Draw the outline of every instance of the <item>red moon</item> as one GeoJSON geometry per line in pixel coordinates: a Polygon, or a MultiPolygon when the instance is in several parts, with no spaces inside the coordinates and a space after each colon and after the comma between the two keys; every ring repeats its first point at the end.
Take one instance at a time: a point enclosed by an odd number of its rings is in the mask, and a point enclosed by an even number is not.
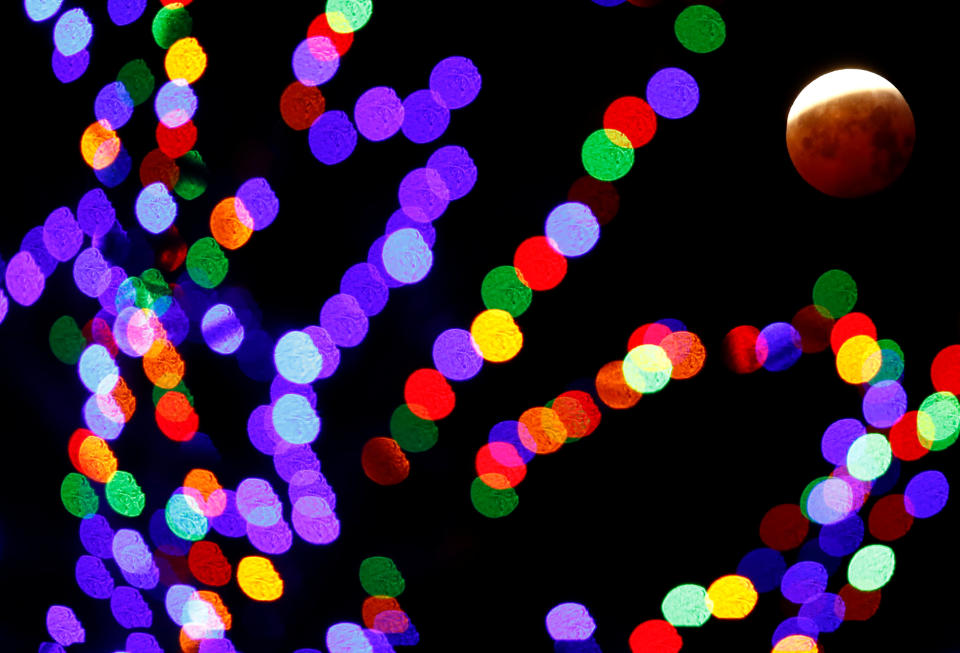
{"type": "Polygon", "coordinates": [[[828,195],[843,198],[861,197],[881,190],[897,179],[906,166],[912,152],[915,139],[914,119],[908,104],[898,90],[884,78],[865,70],[845,69],[825,74],[804,88],[793,103],[787,118],[786,142],[789,155],[797,171],[811,186],[828,195]]]}

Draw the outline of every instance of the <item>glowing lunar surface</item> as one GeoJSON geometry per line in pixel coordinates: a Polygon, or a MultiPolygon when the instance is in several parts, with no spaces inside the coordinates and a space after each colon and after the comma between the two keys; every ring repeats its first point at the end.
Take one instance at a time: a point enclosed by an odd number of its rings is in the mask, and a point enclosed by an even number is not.
{"type": "Polygon", "coordinates": [[[842,69],[822,75],[804,88],[794,101],[787,118],[786,143],[791,160],[799,173],[810,185],[824,193],[836,197],[852,198],[874,193],[886,187],[900,175],[906,166],[912,151],[915,138],[915,127],[912,112],[900,92],[887,80],[871,72],[855,69],[842,69]]]}

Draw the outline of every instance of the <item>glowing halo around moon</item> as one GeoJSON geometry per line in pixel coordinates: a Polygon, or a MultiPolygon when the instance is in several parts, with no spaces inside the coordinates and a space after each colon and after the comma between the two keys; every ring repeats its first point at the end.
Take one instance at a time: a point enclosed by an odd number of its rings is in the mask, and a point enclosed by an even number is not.
{"type": "Polygon", "coordinates": [[[880,191],[900,176],[909,161],[915,138],[915,127],[912,113],[906,101],[896,87],[878,74],[858,69],[842,69],[822,75],[806,86],[795,99],[787,118],[786,143],[790,158],[801,177],[816,189],[830,196],[845,198],[859,197],[880,191]]]}

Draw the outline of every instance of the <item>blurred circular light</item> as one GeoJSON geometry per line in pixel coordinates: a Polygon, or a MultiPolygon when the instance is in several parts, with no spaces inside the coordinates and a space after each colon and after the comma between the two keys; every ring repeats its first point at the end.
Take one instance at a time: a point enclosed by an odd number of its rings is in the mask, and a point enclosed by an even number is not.
{"type": "Polygon", "coordinates": [[[823,565],[814,561],[801,561],[788,568],[781,581],[781,592],[786,599],[797,604],[801,604],[825,591],[829,574],[823,565]]]}
{"type": "Polygon", "coordinates": [[[198,240],[189,248],[186,259],[187,271],[192,281],[203,288],[214,288],[220,284],[226,276],[229,265],[228,260],[217,242],[211,237],[205,237],[198,240]]]}
{"type": "Polygon", "coordinates": [[[277,433],[286,441],[292,444],[306,444],[314,441],[318,436],[321,426],[321,420],[306,398],[299,394],[290,393],[282,396],[275,402],[272,413],[272,421],[277,433]]]}
{"type": "Polygon", "coordinates": [[[304,85],[298,81],[293,81],[284,91],[281,96],[280,103],[281,116],[286,124],[293,129],[300,131],[308,129],[325,110],[325,99],[318,87],[304,85]]]}
{"type": "MultiPolygon", "coordinates": [[[[320,323],[335,344],[341,347],[352,347],[360,344],[366,335],[369,327],[369,322],[358,302],[352,295],[340,293],[331,297],[324,303],[320,313],[320,323]]],[[[324,349],[318,347],[322,354],[324,349]]]]}
{"type": "Polygon", "coordinates": [[[125,90],[136,107],[150,98],[155,86],[155,79],[144,59],[136,59],[128,62],[121,68],[117,76],[117,81],[123,84],[125,90]]]}
{"type": "Polygon", "coordinates": [[[155,110],[158,120],[170,128],[177,128],[191,120],[196,112],[197,108],[197,98],[192,89],[184,80],[178,79],[167,82],[157,92],[155,100],[155,110]]]}
{"type": "Polygon", "coordinates": [[[472,324],[470,330],[474,342],[485,360],[492,362],[505,362],[515,357],[521,349],[523,344],[523,334],[509,313],[500,309],[489,309],[477,315],[472,324]]]}
{"type": "Polygon", "coordinates": [[[322,367],[322,356],[309,335],[301,331],[289,331],[278,340],[274,350],[274,362],[279,374],[293,383],[307,384],[313,382],[318,376],[322,367]]]}
{"type": "Polygon", "coordinates": [[[64,56],[59,50],[54,49],[51,58],[51,66],[54,73],[57,78],[61,83],[65,84],[78,80],[86,71],[90,60],[90,56],[88,50],[82,50],[75,54],[68,57],[64,56]]]}
{"type": "Polygon", "coordinates": [[[949,498],[949,484],[945,475],[937,470],[929,470],[917,474],[909,481],[904,491],[904,503],[906,511],[914,517],[922,519],[932,517],[941,511],[949,498]]]}
{"type": "Polygon", "coordinates": [[[397,484],[406,479],[409,474],[410,466],[409,462],[399,445],[394,439],[385,437],[374,437],[367,441],[362,451],[361,458],[361,464],[368,478],[378,484],[387,486],[397,484]]]}
{"type": "Polygon", "coordinates": [[[894,553],[890,547],[880,544],[873,544],[862,548],[854,554],[849,563],[847,572],[848,582],[860,591],[868,592],[879,589],[888,583],[892,577],[896,561],[894,553]]]}
{"type": "Polygon", "coordinates": [[[403,103],[392,88],[386,87],[374,87],[363,93],[357,100],[354,110],[354,119],[360,134],[370,141],[382,141],[389,138],[399,131],[404,120],[404,110],[403,103]]]}
{"type": "Polygon", "coordinates": [[[41,22],[50,18],[58,12],[62,4],[63,0],[25,0],[24,7],[28,17],[32,21],[37,22],[41,22]]]}
{"type": "Polygon", "coordinates": [[[236,574],[237,581],[241,589],[249,598],[259,601],[273,601],[282,597],[284,586],[282,579],[269,559],[258,556],[246,556],[239,561],[236,574]]]}
{"type": "Polygon", "coordinates": [[[93,123],[85,129],[81,137],[80,148],[82,157],[87,164],[95,170],[101,170],[107,168],[116,160],[121,148],[121,141],[107,120],[100,120],[93,123]]]}
{"type": "Polygon", "coordinates": [[[737,574],[749,578],[758,592],[765,593],[779,588],[781,579],[787,568],[783,557],[779,552],[769,548],[760,548],[750,552],[743,557],[737,567],[737,574]]]}
{"type": "Polygon", "coordinates": [[[719,619],[743,619],[752,612],[758,600],[758,594],[750,579],[739,575],[726,575],[713,582],[707,590],[707,600],[713,615],[719,619]]]}
{"type": "Polygon", "coordinates": [[[441,333],[435,340],[432,353],[434,363],[438,371],[450,380],[461,381],[474,377],[481,369],[483,362],[483,357],[470,332],[462,329],[451,328],[441,333]]]}
{"type": "Polygon", "coordinates": [[[699,585],[689,584],[676,586],[668,592],[661,605],[661,610],[666,620],[675,627],[700,627],[711,617],[711,609],[706,601],[707,595],[706,589],[699,585]]]}
{"type": "Polygon", "coordinates": [[[520,244],[515,252],[513,263],[520,280],[531,289],[540,291],[549,290],[555,287],[562,281],[566,274],[567,266],[566,258],[556,250],[545,236],[536,236],[527,239],[520,244]]]}
{"type": "Polygon", "coordinates": [[[123,82],[115,81],[104,86],[98,93],[94,102],[94,111],[97,121],[105,120],[111,129],[118,129],[127,123],[133,113],[134,104],[123,82]]]}
{"type": "Polygon", "coordinates": [[[58,18],[54,28],[53,38],[57,50],[67,57],[74,55],[85,49],[92,39],[93,33],[93,28],[84,10],[79,7],[65,12],[58,18]]]}
{"type": "Polygon", "coordinates": [[[465,147],[449,145],[437,149],[428,159],[426,168],[437,172],[448,189],[449,199],[454,200],[462,198],[471,191],[477,180],[477,168],[465,147]]]}
{"type": "Polygon", "coordinates": [[[177,214],[177,205],[167,188],[162,182],[156,182],[144,187],[137,198],[135,208],[139,223],[149,232],[155,234],[165,231],[175,221],[177,214]]]}
{"type": "Polygon", "coordinates": [[[182,79],[188,84],[192,84],[202,76],[207,66],[207,56],[197,39],[192,37],[188,37],[177,40],[170,46],[165,57],[165,69],[170,80],[182,79]]]}
{"type": "Polygon", "coordinates": [[[714,51],[722,45],[726,38],[725,23],[717,11],[705,5],[690,5],[680,12],[675,22],[674,29],[679,42],[690,51],[698,53],[706,53],[714,51]]]}
{"type": "Polygon", "coordinates": [[[391,233],[384,241],[382,259],[384,268],[391,277],[400,282],[411,284],[419,282],[429,273],[433,262],[433,254],[419,230],[412,228],[404,228],[391,233]]]}
{"type": "Polygon", "coordinates": [[[813,291],[813,301],[815,305],[825,310],[827,317],[838,319],[850,312],[856,303],[858,294],[857,286],[853,278],[843,270],[833,269],[822,274],[815,283],[813,291]]]}
{"type": "Polygon", "coordinates": [[[596,623],[585,606],[581,604],[572,602],[557,605],[550,610],[546,617],[546,628],[552,639],[559,641],[567,640],[580,641],[589,639],[596,630],[596,623]]]}
{"type": "Polygon", "coordinates": [[[181,2],[177,3],[164,3],[168,5],[160,9],[155,16],[151,26],[151,30],[155,41],[160,48],[167,49],[177,41],[188,36],[192,30],[192,18],[185,7],[189,3],[181,2]]]}
{"type": "Polygon", "coordinates": [[[545,233],[552,246],[560,253],[566,257],[574,257],[583,255],[590,251],[598,241],[600,233],[599,224],[592,212],[586,205],[574,202],[566,202],[553,209],[548,216],[545,226],[545,233]]]}
{"type": "Polygon", "coordinates": [[[642,394],[651,394],[660,391],[670,379],[672,372],[672,363],[662,348],[656,345],[640,345],[629,352],[624,360],[622,369],[625,382],[635,391],[642,394]]]}
{"type": "Polygon", "coordinates": [[[329,81],[336,73],[339,67],[340,55],[335,45],[331,39],[325,36],[311,36],[300,43],[294,51],[292,62],[293,71],[299,82],[305,86],[315,87],[329,81]]]}
{"type": "Polygon", "coordinates": [[[590,134],[585,141],[581,153],[581,157],[584,168],[591,176],[601,181],[611,181],[622,178],[629,172],[634,163],[634,150],[628,139],[623,133],[613,129],[599,129],[590,134]]]}
{"type": "Polygon", "coordinates": [[[116,26],[123,26],[131,24],[140,18],[146,9],[147,0],[108,0],[107,7],[108,13],[111,20],[116,26]]]}
{"type": "Polygon", "coordinates": [[[319,116],[310,127],[308,138],[309,145],[312,153],[317,160],[327,165],[334,165],[343,161],[351,155],[357,145],[357,132],[346,113],[339,111],[329,111],[319,116]]]}
{"type": "Polygon", "coordinates": [[[448,206],[450,199],[450,193],[439,172],[429,168],[418,168],[407,174],[401,182],[398,191],[398,197],[401,208],[408,217],[417,222],[430,222],[441,216],[448,206]]]}
{"type": "Polygon", "coordinates": [[[868,433],[859,437],[851,445],[847,455],[846,465],[849,472],[854,478],[864,481],[871,481],[882,476],[890,465],[892,458],[892,453],[890,445],[886,437],[876,433],[868,433]]]}
{"type": "Polygon", "coordinates": [[[44,289],[45,283],[45,276],[32,255],[26,251],[20,251],[12,257],[7,265],[4,273],[6,288],[11,298],[19,304],[25,306],[30,306],[38,300],[44,289]]]}
{"type": "Polygon", "coordinates": [[[682,639],[676,629],[669,622],[661,620],[649,620],[638,625],[632,632],[628,641],[632,653],[679,653],[683,645],[682,639]]]}
{"type": "Polygon", "coordinates": [[[778,322],[769,325],[761,331],[757,338],[756,345],[756,359],[764,368],[770,371],[782,371],[792,367],[802,354],[800,334],[792,325],[784,322],[778,322]]]}
{"type": "Polygon", "coordinates": [[[955,395],[960,395],[960,343],[943,348],[936,356],[932,364],[930,373],[933,385],[936,390],[942,392],[949,392],[955,395]]]}
{"type": "Polygon", "coordinates": [[[470,493],[472,502],[476,510],[486,517],[493,519],[507,516],[515,510],[519,502],[519,498],[514,488],[496,489],[491,487],[479,478],[475,478],[471,485],[470,493]]]}
{"type": "Polygon", "coordinates": [[[355,32],[367,24],[373,12],[372,0],[327,0],[325,8],[331,28],[338,33],[344,33],[355,32]]]}
{"type": "Polygon", "coordinates": [[[891,427],[901,419],[906,412],[907,406],[907,396],[905,390],[897,381],[889,380],[879,382],[868,389],[862,401],[862,407],[865,420],[874,427],[881,429],[891,427]]]}
{"type": "Polygon", "coordinates": [[[434,66],[429,79],[429,89],[437,94],[446,108],[452,110],[467,106],[475,99],[480,90],[482,82],[480,74],[477,68],[471,60],[465,57],[454,56],[444,59],[434,66]]]}
{"type": "Polygon", "coordinates": [[[481,295],[483,302],[487,309],[501,309],[516,317],[524,313],[531,304],[533,292],[531,288],[520,280],[517,269],[510,264],[492,269],[484,278],[481,288],[481,295]]]}
{"type": "Polygon", "coordinates": [[[431,142],[442,136],[450,122],[450,113],[441,96],[432,90],[420,90],[412,93],[403,100],[403,120],[401,128],[406,138],[414,143],[421,144],[431,142]]]}
{"type": "Polygon", "coordinates": [[[625,138],[621,141],[615,141],[618,146],[635,148],[640,147],[648,143],[653,137],[656,131],[656,114],[647,102],[637,97],[628,96],[619,98],[609,105],[604,114],[603,125],[609,135],[622,134],[625,138]]]}
{"type": "Polygon", "coordinates": [[[679,68],[672,67],[662,69],[653,75],[648,82],[646,89],[646,97],[647,101],[656,114],[667,119],[679,119],[690,115],[697,107],[699,103],[699,88],[694,78],[689,73],[679,68]]]}
{"type": "Polygon", "coordinates": [[[216,304],[208,309],[201,320],[201,330],[204,340],[213,351],[222,354],[232,354],[239,348],[243,341],[244,335],[244,328],[232,307],[226,304],[216,304]]]}

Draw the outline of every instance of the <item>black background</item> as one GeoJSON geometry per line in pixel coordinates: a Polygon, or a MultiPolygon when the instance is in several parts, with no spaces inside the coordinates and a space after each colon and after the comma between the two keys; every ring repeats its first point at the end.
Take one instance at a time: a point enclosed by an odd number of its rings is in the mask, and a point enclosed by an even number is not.
{"type": "MultiPolygon", "coordinates": [[[[188,243],[208,234],[209,211],[249,176],[265,175],[281,199],[277,221],[231,256],[228,283],[249,288],[272,336],[313,323],[347,267],[361,260],[395,208],[398,182],[442,144],[466,146],[480,170],[476,188],[438,220],[434,267],[424,282],[397,290],[360,347],[345,351],[337,375],[316,385],[324,428],[315,447],[337,498],[343,535],[327,548],[296,543],[274,562],[286,582],[285,596],[274,604],[253,603],[232,584],[220,592],[235,619],[230,638],[245,652],[325,648],[324,633],[336,621],[360,622],[359,562],[371,554],[393,557],[408,583],[400,601],[421,634],[420,650],[551,651],[543,620],[549,608],[565,600],[585,603],[598,623],[596,639],[603,651],[623,651],[635,625],[658,617],[665,592],[684,582],[708,585],[761,543],[756,530],[767,508],[797,500],[807,482],[830,471],[819,455],[819,435],[834,419],[859,416],[859,395],[836,377],[830,353],[805,356],[789,371],[736,377],[720,361],[720,341],[736,325],[787,321],[808,302],[816,277],[835,266],[849,271],[860,285],[860,309],[905,350],[911,408],[930,391],[929,361],[960,334],[952,113],[949,20],[935,9],[890,2],[724,2],[715,4],[727,21],[727,43],[711,54],[692,54],[677,44],[671,24],[684,3],[604,8],[585,0],[515,3],[379,2],[332,81],[322,87],[329,108],[351,112],[356,97],[370,86],[392,85],[401,97],[426,86],[432,65],[451,54],[471,57],[484,77],[477,101],[453,113],[449,130],[437,142],[418,147],[398,135],[383,144],[361,140],[351,158],[332,168],[313,160],[304,133],[288,129],[279,116],[279,95],[292,80],[290,57],[322,3],[227,3],[199,0],[188,7],[210,65],[197,84],[199,149],[212,172],[205,195],[181,204],[177,224],[188,243]],[[481,309],[479,283],[490,268],[509,263],[521,240],[542,233],[543,220],[582,173],[580,147],[612,100],[643,93],[648,77],[664,66],[684,67],[700,83],[701,105],[685,120],[665,121],[618,187],[622,208],[590,255],[570,261],[567,278],[517,319],[526,339],[520,356],[456,387],[457,410],[440,424],[440,442],[428,453],[410,454],[412,475],[398,487],[376,487],[361,471],[358,454],[369,436],[384,435],[408,373],[431,364],[429,347],[440,330],[466,326],[481,309]],[[469,504],[474,455],[492,425],[543,403],[624,353],[632,329],[663,317],[681,318],[708,346],[705,370],[624,412],[605,411],[600,429],[587,440],[532,462],[514,514],[491,522],[469,504]],[[899,181],[875,196],[849,201],[827,198],[806,185],[793,169],[784,146],[785,115],[798,91],[820,73],[858,66],[881,74],[901,89],[918,123],[914,157],[899,181]]],[[[76,588],[72,567],[82,551],[74,519],[60,505],[59,483],[71,469],[65,449],[86,395],[73,370],[54,359],[46,342],[51,322],[64,313],[86,322],[99,306],[76,291],[66,263],[55,270],[39,303],[27,309],[14,304],[0,329],[5,485],[0,535],[5,597],[0,637],[6,650],[33,650],[46,636],[43,617],[50,603],[72,606],[88,631],[77,651],[121,651],[126,634],[110,617],[108,602],[89,599],[76,588]]],[[[164,55],[149,35],[154,3],[134,26],[115,28],[100,5],[86,8],[95,25],[90,68],[78,82],[62,86],[49,68],[53,22],[30,24],[17,2],[6,3],[4,154],[8,165],[0,254],[9,261],[23,234],[61,204],[72,207],[97,182],[78,154],[79,135],[93,120],[93,98],[127,60],[143,57],[162,84],[164,55]]],[[[251,408],[269,401],[268,386],[242,376],[234,360],[187,342],[181,347],[201,426],[219,450],[219,461],[191,457],[157,431],[150,410],[149,386],[134,360],[121,365],[140,408],[113,446],[122,468],[133,472],[148,493],[145,518],[110,522],[141,529],[192,467],[207,465],[227,488],[256,475],[284,488],[268,459],[251,448],[244,427],[251,408]]],[[[824,651],[954,651],[959,647],[953,607],[960,571],[956,555],[956,500],[894,544],[898,565],[875,618],[820,637],[824,651]]],[[[784,616],[774,591],[742,623],[712,621],[699,630],[683,630],[684,651],[769,650],[772,631],[784,616]]],[[[136,164],[152,147],[156,118],[147,102],[120,133],[136,164]]],[[[110,196],[130,234],[139,231],[131,209],[139,187],[135,170],[110,196]]],[[[904,465],[901,482],[931,466],[955,477],[956,448],[904,465]]],[[[167,652],[179,649],[157,593],[148,593],[156,635],[167,652]]],[[[255,551],[247,544],[212,535],[234,562],[255,551]]],[[[831,580],[832,592],[843,586],[843,567],[831,580]]]]}

